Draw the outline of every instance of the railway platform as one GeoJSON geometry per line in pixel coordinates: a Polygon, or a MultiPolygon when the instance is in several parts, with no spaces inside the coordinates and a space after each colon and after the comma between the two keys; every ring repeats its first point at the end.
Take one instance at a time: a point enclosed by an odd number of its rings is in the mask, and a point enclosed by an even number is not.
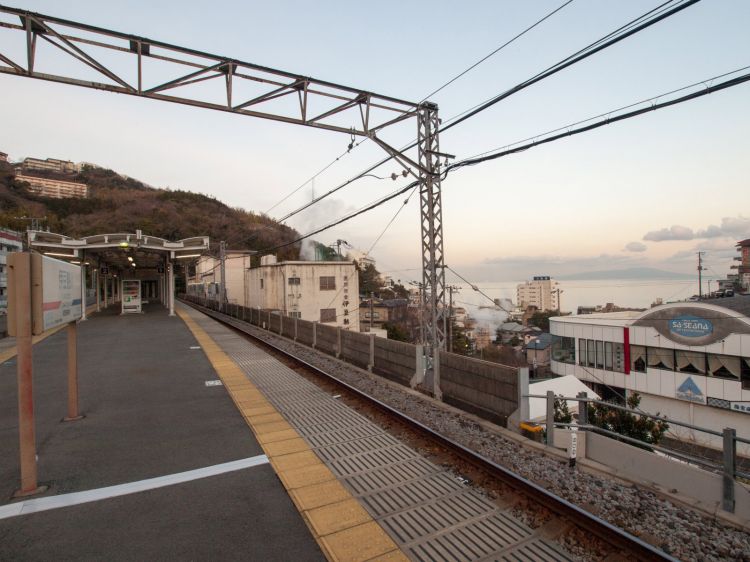
{"type": "Polygon", "coordinates": [[[66,413],[66,335],[64,329],[34,344],[34,385],[39,483],[50,487],[44,494],[12,500],[19,483],[16,366],[12,348],[5,344],[0,361],[0,560],[144,560],[175,559],[326,560],[239,411],[222,386],[206,385],[220,378],[185,323],[157,304],[145,306],[145,314],[119,316],[119,307],[106,309],[78,325],[80,405],[84,420],[61,423],[66,413]]]}
{"type": "Polygon", "coordinates": [[[147,307],[146,314],[122,317],[109,310],[92,316],[79,327],[80,400],[84,421],[61,423],[65,412],[64,333],[52,335],[34,346],[39,480],[50,487],[44,495],[10,501],[18,482],[15,365],[12,358],[0,364],[0,535],[0,559],[157,559],[161,558],[354,561],[381,560],[564,560],[570,558],[550,538],[531,528],[441,466],[436,465],[239,334],[193,308],[178,303],[176,318],[157,305],[147,307]]]}

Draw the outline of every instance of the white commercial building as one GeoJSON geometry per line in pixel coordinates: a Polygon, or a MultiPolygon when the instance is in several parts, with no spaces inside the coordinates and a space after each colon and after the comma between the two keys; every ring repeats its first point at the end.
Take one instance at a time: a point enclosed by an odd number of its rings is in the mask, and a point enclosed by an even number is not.
{"type": "Polygon", "coordinates": [[[291,317],[339,326],[354,331],[359,331],[359,314],[356,310],[359,305],[359,294],[358,275],[354,262],[346,261],[291,261],[277,262],[275,256],[264,256],[261,260],[261,266],[246,270],[246,306],[264,309],[278,310],[291,317]]]}
{"type": "MultiPolygon", "coordinates": [[[[613,393],[625,395],[636,391],[642,398],[640,409],[721,433],[724,428],[735,428],[739,437],[750,439],[750,297],[737,296],[709,301],[660,305],[644,312],[631,311],[602,314],[556,317],[550,319],[550,328],[553,338],[551,369],[558,375],[575,375],[604,397],[612,397],[613,393]]],[[[719,449],[722,445],[720,437],[671,425],[670,432],[674,437],[719,449]]]]}
{"type": "Polygon", "coordinates": [[[521,284],[517,285],[517,301],[522,310],[530,306],[534,306],[541,311],[559,310],[559,295],[560,291],[558,282],[553,280],[548,276],[535,276],[532,280],[521,284]]]}

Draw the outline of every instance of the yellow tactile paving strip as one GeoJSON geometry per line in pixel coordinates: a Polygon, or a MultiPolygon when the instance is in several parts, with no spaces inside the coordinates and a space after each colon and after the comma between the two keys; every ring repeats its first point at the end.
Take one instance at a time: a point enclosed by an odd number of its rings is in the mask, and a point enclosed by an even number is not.
{"type": "Polygon", "coordinates": [[[177,313],[191,331],[216,371],[233,400],[257,438],[278,476],[327,558],[333,562],[402,561],[408,560],[393,541],[323,463],[310,447],[246,376],[241,369],[185,311],[177,309],[177,313]]]}

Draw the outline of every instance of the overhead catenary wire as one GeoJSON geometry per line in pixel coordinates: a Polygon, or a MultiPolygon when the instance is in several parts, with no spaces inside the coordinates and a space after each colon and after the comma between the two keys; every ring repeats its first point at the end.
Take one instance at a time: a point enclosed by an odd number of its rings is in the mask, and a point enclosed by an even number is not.
{"type": "Polygon", "coordinates": [[[567,1],[535,22],[479,60],[458,74],[430,93],[423,97],[420,103],[425,101],[439,92],[499,52],[529,32],[573,2],[573,0],[567,0],[567,1]]]}
{"type": "Polygon", "coordinates": [[[750,73],[748,73],[715,85],[707,86],[702,90],[660,103],[655,103],[647,107],[614,116],[609,116],[597,122],[574,129],[568,129],[564,132],[525,144],[504,150],[497,153],[476,158],[470,158],[451,164],[443,171],[444,175],[453,170],[466,166],[474,165],[524,151],[537,146],[593,130],[614,123],[691,100],[750,81],[750,73]]]}
{"type": "MultiPolygon", "coordinates": [[[[442,173],[442,177],[459,168],[477,164],[524,151],[536,146],[599,128],[617,122],[688,101],[750,81],[750,73],[725,81],[715,85],[707,86],[702,90],[671,100],[613,117],[609,117],[602,121],[563,133],[494,154],[472,159],[463,160],[447,166],[442,173]]],[[[263,249],[259,252],[270,252],[294,244],[314,235],[329,229],[376,208],[385,203],[419,185],[419,179],[398,190],[366,206],[335,221],[286,243],[263,249]]]]}
{"type": "MultiPolygon", "coordinates": [[[[675,0],[668,0],[601,38],[593,43],[560,61],[552,66],[508,90],[446,121],[439,129],[438,133],[445,131],[466,120],[504,99],[600,51],[657,23],[700,1],[701,0],[682,0],[680,4],[675,4],[675,0]],[[650,16],[650,20],[642,21],[650,16]]],[[[318,197],[292,211],[278,221],[283,222],[342,189],[391,160],[393,156],[389,155],[361,172],[318,197]]],[[[418,145],[418,141],[414,141],[400,149],[401,153],[418,145]]]]}
{"type": "Polygon", "coordinates": [[[453,121],[442,126],[438,132],[444,132],[469,119],[516,93],[573,65],[665,19],[701,1],[702,0],[683,0],[674,5],[674,0],[669,0],[653,9],[584,48],[560,61],[534,76],[491,98],[453,121]]]}

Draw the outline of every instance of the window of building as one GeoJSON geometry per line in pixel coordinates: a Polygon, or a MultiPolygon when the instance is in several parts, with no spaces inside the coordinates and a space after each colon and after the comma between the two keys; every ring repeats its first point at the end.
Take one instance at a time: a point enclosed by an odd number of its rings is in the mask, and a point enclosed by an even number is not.
{"type": "Polygon", "coordinates": [[[586,339],[580,338],[579,341],[579,365],[584,366],[586,365],[587,356],[586,345],[586,339]]]}
{"type": "Polygon", "coordinates": [[[649,368],[661,369],[666,370],[673,371],[675,366],[674,351],[675,350],[663,348],[649,347],[647,353],[647,363],[649,368]]]}
{"type": "Polygon", "coordinates": [[[624,343],[619,343],[613,342],[613,370],[617,372],[625,372],[625,364],[624,343]]]}
{"type": "Polygon", "coordinates": [[[741,374],[742,388],[746,390],[750,390],[750,358],[743,358],[741,362],[741,374]]]}
{"type": "Polygon", "coordinates": [[[320,290],[336,290],[335,276],[320,276],[320,290]]]}
{"type": "Polygon", "coordinates": [[[741,365],[742,361],[740,357],[712,354],[708,354],[707,358],[709,371],[710,374],[715,377],[732,379],[737,380],[741,380],[742,369],[741,365]]]}
{"type": "Polygon", "coordinates": [[[264,289],[264,280],[262,277],[260,280],[260,289],[264,289]]]}
{"type": "Polygon", "coordinates": [[[705,353],[681,350],[676,350],[675,354],[677,371],[698,374],[706,374],[706,358],[705,353]]]}
{"type": "Polygon", "coordinates": [[[298,277],[289,277],[288,280],[288,284],[291,285],[300,285],[300,278],[298,277]]]}
{"type": "Polygon", "coordinates": [[[330,309],[320,309],[320,322],[325,323],[336,322],[336,311],[335,307],[330,309]]]}
{"type": "Polygon", "coordinates": [[[595,340],[587,340],[587,348],[588,358],[587,365],[591,367],[595,367],[595,359],[596,353],[595,340]]]}
{"type": "MultiPolygon", "coordinates": [[[[379,312],[373,312],[372,317],[374,319],[379,319],[380,317],[380,316],[379,312]]],[[[370,318],[370,314],[369,312],[365,312],[365,318],[369,319],[370,318]]]]}
{"type": "Polygon", "coordinates": [[[575,364],[575,338],[552,335],[552,360],[571,364],[575,364]]]}
{"type": "Polygon", "coordinates": [[[596,368],[603,369],[604,367],[604,341],[596,341],[596,368]]]}
{"type": "Polygon", "coordinates": [[[604,342],[604,368],[609,371],[613,370],[613,342],[604,342]]]}
{"type": "Polygon", "coordinates": [[[302,317],[302,313],[299,311],[290,311],[289,314],[290,317],[293,318],[301,319],[302,317]]]}
{"type": "Polygon", "coordinates": [[[647,352],[645,346],[630,345],[631,357],[631,371],[646,373],[647,357],[647,352]]]}

